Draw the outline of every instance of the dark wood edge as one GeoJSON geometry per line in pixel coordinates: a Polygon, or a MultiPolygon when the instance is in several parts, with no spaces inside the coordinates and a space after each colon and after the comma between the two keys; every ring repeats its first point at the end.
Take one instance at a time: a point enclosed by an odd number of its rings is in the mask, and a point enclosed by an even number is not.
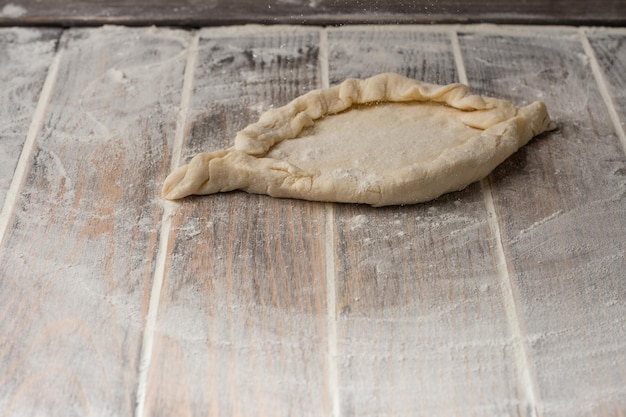
{"type": "Polygon", "coordinates": [[[358,25],[363,24],[399,24],[403,25],[412,24],[478,24],[547,25],[592,26],[622,27],[626,26],[626,19],[620,17],[610,18],[561,17],[541,16],[486,16],[461,18],[452,16],[409,16],[403,15],[367,17],[339,15],[335,16],[313,16],[305,18],[287,17],[257,17],[253,18],[231,17],[216,18],[212,17],[193,16],[178,18],[161,17],[145,18],[123,16],[106,18],[98,17],[32,17],[21,19],[8,19],[0,18],[0,27],[95,27],[105,25],[140,26],[163,26],[187,28],[191,28],[253,24],[272,25],[280,24],[322,26],[358,25]]]}
{"type": "Polygon", "coordinates": [[[100,0],[51,0],[44,2],[36,0],[23,0],[6,13],[0,4],[0,26],[98,26],[106,24],[134,26],[147,26],[151,25],[187,27],[223,26],[246,24],[290,24],[319,26],[353,24],[446,24],[469,23],[565,25],[612,26],[626,26],[626,0],[600,0],[594,3],[587,0],[488,0],[470,3],[463,0],[417,0],[410,2],[403,0],[364,0],[360,1],[330,0],[289,1],[279,0],[215,0],[211,2],[203,2],[195,0],[158,0],[127,2],[111,2],[100,0]]]}

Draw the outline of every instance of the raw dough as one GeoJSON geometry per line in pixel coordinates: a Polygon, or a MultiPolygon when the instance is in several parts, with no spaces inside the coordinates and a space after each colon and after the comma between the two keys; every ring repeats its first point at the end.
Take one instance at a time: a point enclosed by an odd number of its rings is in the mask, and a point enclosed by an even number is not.
{"type": "Polygon", "coordinates": [[[168,199],[177,199],[193,194],[208,194],[239,189],[252,193],[310,200],[369,204],[375,206],[418,203],[432,199],[444,193],[463,189],[468,185],[487,176],[494,168],[536,135],[554,128],[543,103],[537,102],[519,109],[508,101],[471,94],[467,86],[460,84],[442,86],[429,84],[388,73],[363,80],[349,79],[336,87],[311,91],[282,107],[265,112],[259,120],[238,133],[232,148],[195,156],[188,165],[180,167],[169,175],[163,187],[163,196],[168,199]]]}

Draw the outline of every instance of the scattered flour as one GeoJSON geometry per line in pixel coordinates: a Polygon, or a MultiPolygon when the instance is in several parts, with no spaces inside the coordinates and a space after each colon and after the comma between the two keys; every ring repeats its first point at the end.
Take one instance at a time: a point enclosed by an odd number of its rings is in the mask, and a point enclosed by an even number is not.
{"type": "Polygon", "coordinates": [[[110,68],[107,72],[106,74],[109,78],[112,81],[120,83],[127,83],[129,82],[129,78],[127,77],[126,73],[118,69],[114,68],[110,68]]]}
{"type": "Polygon", "coordinates": [[[26,14],[27,10],[21,6],[10,3],[6,5],[0,11],[0,17],[13,18],[18,18],[26,14]]]}
{"type": "Polygon", "coordinates": [[[555,219],[561,215],[562,213],[563,215],[563,210],[558,210],[550,215],[534,223],[527,228],[520,231],[519,234],[520,236],[531,231],[537,227],[542,225],[545,223],[555,219]]]}
{"type": "Polygon", "coordinates": [[[350,230],[353,230],[358,229],[364,226],[367,222],[367,216],[362,214],[353,217],[350,221],[350,230]]]}
{"type": "Polygon", "coordinates": [[[280,4],[289,5],[297,5],[295,6],[306,4],[307,6],[311,8],[315,8],[319,6],[321,2],[321,0],[278,0],[276,4],[282,5],[280,4]]]}

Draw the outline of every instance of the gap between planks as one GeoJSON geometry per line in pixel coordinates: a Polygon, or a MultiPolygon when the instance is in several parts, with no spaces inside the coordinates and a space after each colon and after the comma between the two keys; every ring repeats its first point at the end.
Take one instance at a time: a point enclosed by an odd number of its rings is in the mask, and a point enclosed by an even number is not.
{"type": "Polygon", "coordinates": [[[57,50],[50,64],[28,132],[19,157],[0,215],[0,246],[6,237],[7,231],[17,205],[20,191],[25,181],[29,171],[29,167],[37,142],[37,138],[43,130],[44,120],[58,77],[60,65],[62,58],[62,52],[57,50]]]}
{"type": "MultiPolygon", "coordinates": [[[[331,415],[334,417],[341,417],[341,412],[338,367],[338,348],[336,294],[336,282],[334,256],[335,252],[334,241],[334,205],[331,203],[325,203],[325,261],[327,316],[327,346],[328,368],[328,379],[327,383],[331,406],[331,415]]],[[[318,59],[320,67],[321,88],[330,88],[329,65],[328,29],[324,28],[320,32],[318,59]]]]}
{"type": "MultiPolygon", "coordinates": [[[[145,407],[148,384],[149,373],[151,365],[154,345],[155,330],[160,300],[166,269],[172,220],[177,204],[169,201],[163,201],[163,212],[159,234],[159,243],[147,315],[146,316],[139,365],[139,370],[136,401],[135,417],[143,417],[145,413],[145,407]]],[[[188,114],[191,104],[193,87],[198,54],[199,32],[196,31],[188,47],[181,97],[180,109],[177,118],[174,145],[173,143],[170,171],[180,165],[188,114]]]]}
{"type": "MultiPolygon", "coordinates": [[[[518,291],[509,273],[502,240],[502,236],[494,201],[492,187],[488,177],[480,180],[480,187],[486,209],[490,229],[495,241],[495,253],[498,274],[508,326],[512,335],[512,343],[517,370],[520,374],[526,403],[523,404],[527,417],[541,417],[542,413],[539,407],[539,396],[538,387],[529,356],[529,350],[524,338],[525,330],[524,322],[520,315],[521,307],[519,303],[518,291]]],[[[461,83],[469,85],[456,29],[449,31],[453,53],[459,79],[461,83]]]]}

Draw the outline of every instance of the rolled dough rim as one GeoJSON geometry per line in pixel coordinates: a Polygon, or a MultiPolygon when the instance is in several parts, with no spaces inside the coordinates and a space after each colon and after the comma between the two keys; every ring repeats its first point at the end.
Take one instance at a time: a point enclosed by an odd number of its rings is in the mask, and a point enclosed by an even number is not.
{"type": "Polygon", "coordinates": [[[284,106],[269,110],[260,116],[259,121],[249,125],[236,135],[234,148],[254,156],[264,156],[276,144],[282,141],[297,138],[303,129],[312,125],[321,118],[349,110],[352,106],[377,103],[433,102],[444,104],[456,109],[468,112],[462,121],[469,126],[478,128],[483,130],[516,114],[516,109],[509,101],[472,94],[468,86],[458,83],[439,85],[427,83],[392,73],[384,73],[365,79],[357,79],[351,78],[334,87],[314,90],[296,98],[284,106]],[[491,119],[484,114],[476,114],[477,109],[491,113],[491,119]]]}
{"type": "MultiPolygon", "coordinates": [[[[340,181],[326,173],[316,176],[303,174],[300,178],[309,177],[318,184],[317,192],[312,194],[311,189],[300,187],[298,198],[316,201],[332,201],[367,204],[377,207],[387,205],[414,204],[431,200],[449,192],[462,190],[469,185],[486,177],[499,165],[536,135],[555,127],[547,117],[547,112],[543,103],[535,102],[530,105],[519,109],[516,115],[485,130],[454,147],[447,148],[432,161],[414,163],[398,169],[388,171],[375,184],[377,190],[370,189],[351,196],[344,194],[335,196],[331,199],[314,198],[316,194],[328,196],[340,181]],[[471,171],[471,175],[454,175],[462,169],[465,174],[471,171]],[[546,128],[536,128],[537,122],[545,116],[540,125],[546,128]],[[320,187],[325,181],[327,187],[320,187]]],[[[257,191],[245,190],[249,192],[267,194],[275,197],[296,197],[295,189],[291,188],[288,195],[281,193],[278,189],[257,191]]],[[[265,157],[260,157],[269,163],[290,164],[290,174],[295,177],[300,168],[283,160],[265,157]]]]}
{"type": "Polygon", "coordinates": [[[285,106],[267,111],[260,117],[258,122],[249,125],[237,134],[234,146],[224,150],[196,155],[189,165],[180,167],[169,175],[163,187],[164,198],[177,199],[193,194],[207,194],[238,189],[253,193],[267,194],[274,197],[300,198],[310,200],[368,204],[376,206],[417,203],[433,199],[444,193],[463,189],[468,185],[485,177],[498,165],[538,133],[554,128],[543,103],[537,102],[519,109],[505,100],[471,94],[468,86],[462,84],[434,85],[390,73],[385,73],[364,80],[349,79],[332,88],[314,90],[293,100],[285,106]],[[353,195],[345,195],[338,185],[341,181],[325,175],[315,177],[287,161],[265,157],[273,146],[282,141],[297,138],[301,131],[323,117],[343,112],[358,104],[422,102],[429,101],[441,103],[466,112],[461,119],[467,125],[484,131],[453,148],[447,148],[435,159],[426,163],[420,162],[390,172],[376,183],[378,190],[363,190],[353,195]],[[245,164],[252,163],[258,168],[275,172],[284,172],[289,179],[269,175],[266,183],[258,184],[254,182],[255,171],[245,164]],[[212,165],[216,166],[223,163],[229,165],[235,175],[218,178],[210,174],[212,165]],[[460,166],[476,168],[471,175],[448,175],[460,166]],[[226,163],[229,159],[239,160],[238,164],[226,163]],[[194,171],[191,176],[187,168],[193,166],[194,171]],[[447,159],[447,164],[441,164],[441,159],[447,159]],[[485,143],[494,143],[491,148],[485,143]],[[477,148],[487,151],[476,152],[477,148]]]}

